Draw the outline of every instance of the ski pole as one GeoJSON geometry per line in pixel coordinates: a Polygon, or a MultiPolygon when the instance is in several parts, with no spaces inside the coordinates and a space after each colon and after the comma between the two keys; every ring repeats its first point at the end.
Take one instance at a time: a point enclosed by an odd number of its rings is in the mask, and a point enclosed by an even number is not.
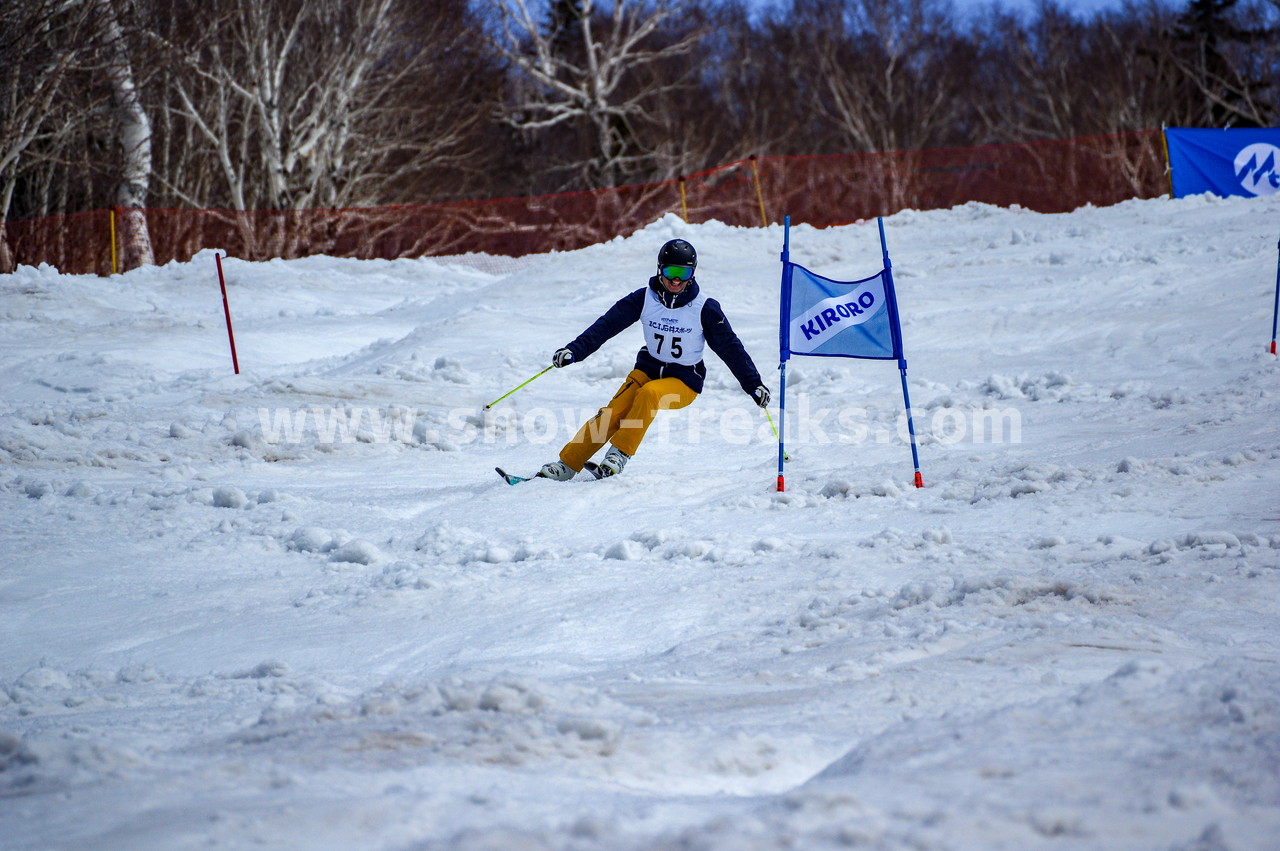
{"type": "MultiPolygon", "coordinates": [[[[764,408],[765,413],[776,439],[778,439],[781,443],[781,438],[772,418],[771,414],[767,408],[764,408]]],[[[789,461],[790,459],[789,453],[784,450],[783,455],[784,460],[789,461]]]]}
{"type": "Polygon", "coordinates": [[[547,372],[554,368],[554,365],[546,368],[492,402],[484,406],[484,410],[490,409],[503,400],[510,396],[547,372]]]}

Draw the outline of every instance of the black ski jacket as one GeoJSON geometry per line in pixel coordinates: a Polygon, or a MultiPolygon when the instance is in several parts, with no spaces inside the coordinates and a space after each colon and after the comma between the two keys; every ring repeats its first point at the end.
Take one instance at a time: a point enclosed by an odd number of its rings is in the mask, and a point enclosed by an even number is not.
{"type": "MultiPolygon", "coordinates": [[[[575,362],[583,361],[610,339],[639,321],[649,288],[658,293],[669,307],[679,307],[687,304],[697,297],[699,288],[695,279],[674,298],[662,288],[657,276],[652,276],[647,287],[642,287],[620,299],[581,334],[566,346],[573,354],[575,362]]],[[[744,391],[749,395],[762,383],[759,373],[717,301],[709,297],[704,303],[701,313],[701,324],[706,343],[717,356],[726,363],[744,391]]],[[[706,372],[704,360],[692,366],[664,362],[653,356],[645,346],[638,351],[635,367],[643,371],[651,380],[664,377],[677,377],[696,393],[702,392],[706,372]]]]}

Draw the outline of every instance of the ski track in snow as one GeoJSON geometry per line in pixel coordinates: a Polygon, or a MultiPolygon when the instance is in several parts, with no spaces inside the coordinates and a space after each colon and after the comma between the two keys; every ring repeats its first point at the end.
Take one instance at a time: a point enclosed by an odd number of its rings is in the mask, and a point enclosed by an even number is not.
{"type": "MultiPolygon", "coordinates": [[[[887,217],[926,488],[911,488],[896,368],[881,362],[794,358],[788,367],[789,461],[786,493],[774,491],[776,449],[768,425],[713,354],[703,395],[689,410],[664,414],[623,476],[601,482],[502,484],[492,466],[527,474],[543,464],[628,373],[641,335],[627,331],[585,362],[544,376],[484,415],[481,407],[542,368],[552,352],[650,274],[655,249],[675,235],[698,246],[702,286],[721,303],[774,392],[780,230],[662,220],[635,235],[577,251],[519,259],[224,261],[243,375],[232,374],[212,254],[104,279],[25,267],[0,279],[0,844],[6,849],[249,847],[431,849],[1101,848],[1268,849],[1280,833],[1280,367],[1265,350],[1274,290],[1280,200],[1199,197],[1045,215],[978,204],[887,217]]],[[[831,278],[856,279],[879,270],[875,225],[792,229],[793,260],[831,278]]]]}

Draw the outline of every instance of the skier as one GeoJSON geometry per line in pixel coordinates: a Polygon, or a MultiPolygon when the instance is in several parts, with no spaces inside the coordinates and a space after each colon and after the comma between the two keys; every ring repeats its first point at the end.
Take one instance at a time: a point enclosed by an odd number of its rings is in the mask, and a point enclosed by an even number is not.
{"type": "Polygon", "coordinates": [[[577,338],[553,354],[553,366],[560,368],[585,360],[611,338],[640,320],[646,344],[639,350],[634,367],[610,401],[560,450],[559,459],[544,465],[537,475],[564,482],[587,466],[599,478],[619,474],[636,451],[658,411],[684,408],[693,402],[702,389],[706,371],[702,358],[705,344],[727,364],[745,392],[762,408],[767,407],[771,395],[738,336],[734,332],[718,302],[702,294],[694,275],[697,259],[695,248],[682,238],[667,241],[658,252],[656,273],[645,286],[620,299],[577,338]],[[600,465],[590,465],[588,460],[607,442],[612,443],[600,465]]]}

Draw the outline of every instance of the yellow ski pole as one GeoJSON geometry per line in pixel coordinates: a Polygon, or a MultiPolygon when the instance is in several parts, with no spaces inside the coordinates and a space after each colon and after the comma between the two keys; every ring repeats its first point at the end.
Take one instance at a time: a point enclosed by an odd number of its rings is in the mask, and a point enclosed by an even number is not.
{"type": "Polygon", "coordinates": [[[554,365],[546,368],[511,390],[507,393],[490,403],[484,406],[484,410],[488,410],[503,400],[510,396],[547,372],[554,368],[554,365]]]}
{"type": "MultiPolygon", "coordinates": [[[[781,440],[779,433],[773,420],[771,414],[767,408],[763,408],[767,417],[776,439],[781,440]]],[[[790,459],[789,453],[784,450],[783,455],[785,460],[789,461],[790,459]]]]}

